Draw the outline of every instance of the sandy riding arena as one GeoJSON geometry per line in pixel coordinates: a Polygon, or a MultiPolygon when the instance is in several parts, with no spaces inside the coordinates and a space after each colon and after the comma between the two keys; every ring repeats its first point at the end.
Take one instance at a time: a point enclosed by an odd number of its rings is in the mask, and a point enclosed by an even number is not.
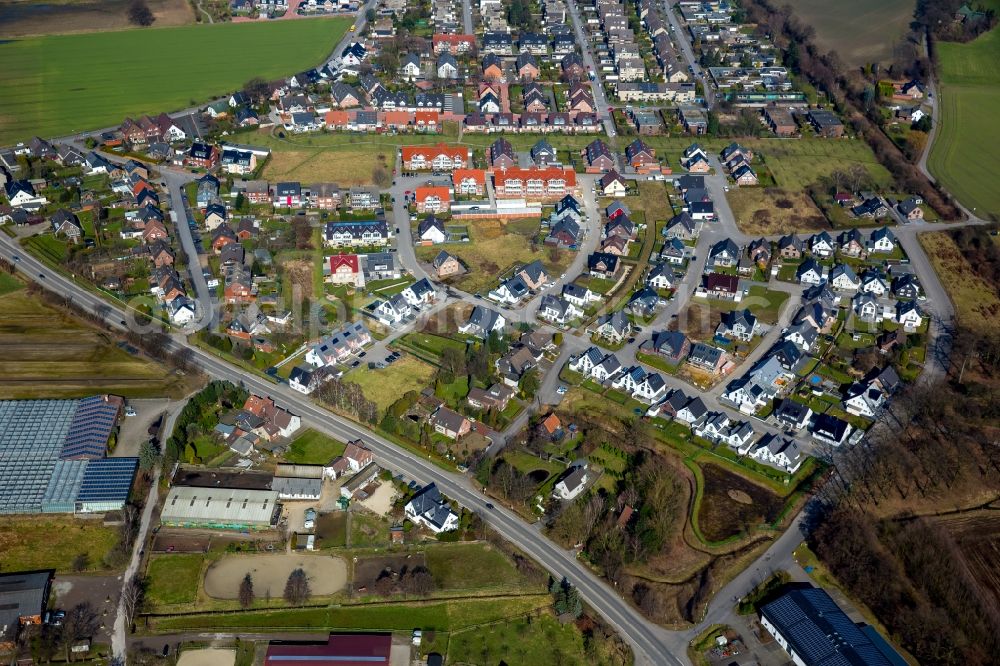
{"type": "Polygon", "coordinates": [[[205,648],[207,649],[186,650],[181,654],[180,658],[177,662],[178,666],[234,666],[236,654],[234,650],[227,649],[205,648]]]}
{"type": "Polygon", "coordinates": [[[347,580],[347,567],[343,559],[322,555],[289,554],[230,555],[213,564],[206,572],[204,586],[206,594],[217,599],[238,599],[239,584],[249,571],[253,579],[254,591],[257,598],[282,596],[289,574],[295,569],[301,567],[307,574],[312,596],[329,596],[345,588],[347,580]]]}

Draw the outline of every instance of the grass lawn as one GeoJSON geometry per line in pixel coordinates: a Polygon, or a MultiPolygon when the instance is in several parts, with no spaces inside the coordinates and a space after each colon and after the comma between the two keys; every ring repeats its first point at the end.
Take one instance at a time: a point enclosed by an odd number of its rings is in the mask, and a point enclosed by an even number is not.
{"type": "Polygon", "coordinates": [[[133,397],[179,397],[190,392],[189,382],[169,372],[166,368],[124,350],[105,334],[46,305],[26,291],[20,290],[0,296],[0,349],[4,350],[0,363],[0,398],[54,398],[77,397],[103,392],[133,397]]]}
{"type": "MultiPolygon", "coordinates": [[[[573,252],[541,247],[532,250],[531,241],[539,232],[538,220],[533,220],[530,226],[519,220],[506,221],[492,220],[474,220],[469,225],[470,242],[448,246],[449,252],[458,257],[470,270],[456,279],[456,286],[470,293],[485,292],[497,285],[499,276],[513,267],[540,259],[551,277],[559,277],[571,261],[573,252]]],[[[423,246],[416,248],[418,259],[429,262],[440,252],[441,247],[423,246]]]]}
{"type": "Polygon", "coordinates": [[[87,570],[99,570],[103,568],[104,559],[118,541],[119,536],[116,528],[103,526],[102,521],[80,520],[64,515],[36,515],[30,516],[5,516],[0,519],[0,570],[4,571],[48,569],[53,568],[60,572],[71,572],[73,561],[79,554],[86,553],[88,561],[87,570]]]}
{"type": "Polygon", "coordinates": [[[24,284],[17,278],[6,273],[0,273],[0,296],[20,290],[24,288],[24,284]]]}
{"type": "Polygon", "coordinates": [[[377,404],[380,412],[384,414],[386,408],[407,392],[413,390],[419,391],[428,386],[436,370],[432,366],[410,355],[404,355],[401,359],[383,369],[368,369],[364,364],[344,375],[343,381],[356,383],[361,386],[365,396],[377,404]]]}
{"type": "Polygon", "coordinates": [[[811,231],[828,228],[828,224],[823,214],[808,195],[801,191],[793,191],[776,188],[741,187],[732,189],[726,195],[740,230],[751,235],[771,235],[811,231]]]}
{"type": "Polygon", "coordinates": [[[449,644],[447,657],[450,663],[478,664],[483,663],[581,665],[594,663],[585,650],[581,632],[573,623],[562,625],[548,613],[531,620],[521,619],[452,634],[449,644]]]}
{"type": "Polygon", "coordinates": [[[546,593],[499,599],[493,598],[460,600],[435,603],[407,603],[276,610],[257,612],[194,615],[169,617],[151,621],[150,626],[154,632],[168,633],[181,630],[212,630],[236,629],[321,631],[338,630],[410,631],[416,627],[425,630],[451,631],[522,615],[551,605],[551,596],[546,593]]]}
{"type": "Polygon", "coordinates": [[[361,512],[352,512],[350,519],[350,525],[349,546],[354,547],[378,547],[388,545],[389,539],[389,525],[387,521],[371,513],[361,512]]]}
{"type": "Polygon", "coordinates": [[[959,248],[946,231],[920,234],[918,238],[955,307],[957,319],[962,325],[987,331],[994,331],[1000,324],[1000,300],[995,287],[985,280],[962,254],[959,248]]]}
{"type": "Polygon", "coordinates": [[[154,556],[149,565],[147,574],[149,582],[147,598],[154,605],[167,605],[196,602],[202,573],[204,558],[202,554],[169,554],[154,556]]]}
{"type": "Polygon", "coordinates": [[[425,554],[427,567],[433,575],[438,588],[442,590],[461,590],[504,589],[525,591],[525,582],[505,554],[486,544],[458,544],[454,545],[439,545],[428,549],[425,554]]]}
{"type": "Polygon", "coordinates": [[[312,429],[305,431],[293,440],[284,458],[290,462],[305,464],[326,464],[335,457],[342,454],[346,445],[312,429]]]}
{"type": "Polygon", "coordinates": [[[789,293],[771,290],[761,286],[753,286],[739,305],[750,309],[763,323],[772,324],[777,323],[781,308],[788,299],[789,293]]]}
{"type": "Polygon", "coordinates": [[[1000,102],[1000,30],[995,29],[967,44],[938,42],[940,112],[941,118],[937,119],[938,129],[928,161],[929,169],[959,201],[982,217],[1000,216],[1000,192],[995,183],[995,175],[1000,172],[1000,154],[982,147],[1000,145],[1000,129],[996,122],[995,110],[1000,102]]]}
{"type": "Polygon", "coordinates": [[[30,38],[0,43],[0,59],[5,65],[0,76],[0,98],[5,99],[0,115],[0,144],[27,139],[34,135],[59,136],[82,130],[119,124],[125,116],[174,110],[205,101],[238,88],[254,76],[269,80],[320,64],[347,29],[353,19],[337,18],[140,29],[30,38]],[[125,85],[130,81],[150,81],[153,85],[125,85]]]}

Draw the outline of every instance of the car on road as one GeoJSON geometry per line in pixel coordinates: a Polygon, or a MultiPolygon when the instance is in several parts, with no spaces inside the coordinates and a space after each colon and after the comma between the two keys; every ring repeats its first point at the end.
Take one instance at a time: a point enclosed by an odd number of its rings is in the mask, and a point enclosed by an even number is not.
{"type": "Polygon", "coordinates": [[[728,192],[729,191],[729,187],[730,186],[726,185],[724,187],[724,192],[728,192]]]}
{"type": "Polygon", "coordinates": [[[557,391],[556,391],[558,395],[564,395],[566,394],[568,390],[567,386],[563,385],[560,385],[557,389],[557,391]]]}
{"type": "Polygon", "coordinates": [[[20,258],[19,255],[13,255],[13,261],[16,263],[20,262],[20,258]]]}
{"type": "Polygon", "coordinates": [[[491,510],[495,509],[495,507],[492,503],[488,502],[486,503],[485,504],[486,508],[491,510]]]}
{"type": "Polygon", "coordinates": [[[395,228],[395,233],[398,235],[400,232],[400,228],[398,227],[395,228]]]}
{"type": "Polygon", "coordinates": [[[364,358],[367,354],[367,352],[365,351],[363,351],[358,354],[359,358],[364,358]]]}
{"type": "Polygon", "coordinates": [[[44,279],[45,279],[46,276],[44,274],[40,273],[38,275],[39,278],[44,279]]]}
{"type": "Polygon", "coordinates": [[[360,361],[359,360],[355,360],[351,365],[350,367],[352,368],[356,368],[357,367],[360,365],[360,361]]]}

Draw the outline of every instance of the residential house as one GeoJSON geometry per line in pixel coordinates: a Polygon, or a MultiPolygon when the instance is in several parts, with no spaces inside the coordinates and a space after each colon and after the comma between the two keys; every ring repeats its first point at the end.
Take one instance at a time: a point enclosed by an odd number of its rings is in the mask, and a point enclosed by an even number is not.
{"type": "Polygon", "coordinates": [[[433,482],[420,490],[404,505],[404,513],[409,520],[415,524],[425,527],[436,534],[456,529],[459,525],[459,517],[451,508],[433,482]]]}
{"type": "Polygon", "coordinates": [[[553,495],[558,498],[567,501],[571,501],[580,495],[586,488],[587,483],[589,479],[587,465],[583,464],[572,468],[554,485],[553,495]]]}
{"type": "Polygon", "coordinates": [[[489,308],[477,304],[470,315],[468,322],[458,329],[463,334],[470,334],[484,339],[493,333],[503,334],[503,330],[506,324],[505,318],[499,313],[489,308]]]}
{"type": "Polygon", "coordinates": [[[619,258],[612,254],[601,252],[595,252],[588,257],[588,270],[591,276],[602,278],[612,278],[617,274],[619,267],[619,258]]]}
{"type": "Polygon", "coordinates": [[[749,309],[735,310],[727,312],[722,315],[722,320],[716,331],[717,335],[749,342],[754,336],[759,334],[760,330],[760,324],[756,316],[751,313],[749,309]]]}
{"type": "Polygon", "coordinates": [[[871,252],[886,253],[890,253],[894,252],[897,244],[897,239],[889,227],[882,226],[872,231],[869,240],[869,244],[871,252]]]}
{"type": "Polygon", "coordinates": [[[780,238],[777,243],[777,249],[780,256],[784,259],[793,260],[801,259],[804,248],[804,244],[797,236],[790,234],[780,238]]]}
{"type": "Polygon", "coordinates": [[[456,275],[464,272],[464,268],[460,262],[455,256],[450,254],[445,251],[441,251],[435,258],[433,262],[433,266],[437,273],[437,276],[442,279],[456,275]]]}
{"type": "Polygon", "coordinates": [[[355,254],[337,254],[329,257],[329,274],[325,280],[335,285],[349,285],[359,289],[364,287],[365,283],[364,271],[361,269],[359,256],[355,254]]]}
{"type": "Polygon", "coordinates": [[[860,288],[861,282],[849,264],[837,264],[832,270],[830,276],[830,284],[833,289],[844,291],[855,291],[860,288]]]}
{"type": "Polygon", "coordinates": [[[651,350],[662,356],[670,363],[676,365],[683,361],[689,355],[691,348],[691,343],[685,334],[679,331],[660,331],[653,334],[650,344],[651,350]]]}
{"type": "Polygon", "coordinates": [[[796,270],[796,278],[801,284],[818,285],[823,283],[823,269],[821,265],[812,258],[808,258],[799,265],[796,270]]]}
{"type": "Polygon", "coordinates": [[[617,171],[612,169],[603,175],[596,183],[596,187],[598,191],[602,196],[613,197],[624,197],[627,191],[627,184],[625,180],[617,171]]]}
{"type": "Polygon", "coordinates": [[[620,310],[605,316],[598,320],[595,332],[600,337],[613,344],[622,344],[632,331],[632,324],[624,312],[620,310]]]}
{"type": "Polygon", "coordinates": [[[305,358],[306,362],[317,368],[342,362],[352,355],[359,352],[372,341],[371,335],[363,323],[355,322],[346,325],[341,329],[323,338],[308,350],[305,358]]]}
{"type": "Polygon", "coordinates": [[[697,368],[715,374],[721,373],[729,358],[725,350],[712,346],[702,342],[698,342],[693,345],[687,358],[687,362],[697,368]]]}

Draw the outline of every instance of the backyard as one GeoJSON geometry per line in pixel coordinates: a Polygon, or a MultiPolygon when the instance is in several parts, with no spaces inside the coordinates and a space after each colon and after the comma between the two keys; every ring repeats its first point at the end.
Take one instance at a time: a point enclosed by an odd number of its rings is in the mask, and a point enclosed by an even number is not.
{"type": "Polygon", "coordinates": [[[0,97],[5,101],[0,116],[0,144],[27,139],[34,135],[57,136],[120,123],[126,116],[176,110],[201,103],[234,90],[255,76],[268,80],[318,65],[351,24],[351,19],[337,18],[251,23],[234,23],[38,37],[0,43],[0,59],[6,64],[0,76],[0,97]],[[204,45],[211,44],[211,54],[240,53],[238,58],[216,57],[207,52],[204,45]],[[121,82],[155,81],[157,85],[129,85],[121,82]]]}
{"type": "Polygon", "coordinates": [[[345,448],[345,444],[335,440],[319,432],[309,429],[297,436],[291,443],[285,457],[288,462],[303,464],[315,464],[320,465],[329,463],[333,458],[342,454],[345,448]]]}

